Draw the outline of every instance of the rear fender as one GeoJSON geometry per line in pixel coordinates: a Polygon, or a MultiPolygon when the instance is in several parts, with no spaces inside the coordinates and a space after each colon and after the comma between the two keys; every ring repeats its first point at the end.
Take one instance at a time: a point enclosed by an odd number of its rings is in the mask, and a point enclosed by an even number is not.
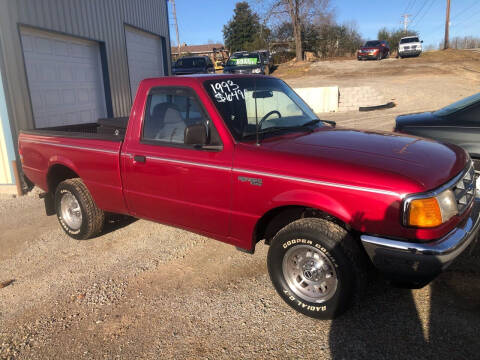
{"type": "MultiPolygon", "coordinates": [[[[81,176],[76,165],[69,159],[61,156],[55,155],[49,159],[48,166],[48,170],[46,174],[46,177],[45,182],[48,187],[48,177],[52,169],[55,165],[60,165],[64,166],[75,172],[80,178],[81,176]]],[[[53,189],[47,188],[48,192],[51,192],[55,190],[53,189]]]]}

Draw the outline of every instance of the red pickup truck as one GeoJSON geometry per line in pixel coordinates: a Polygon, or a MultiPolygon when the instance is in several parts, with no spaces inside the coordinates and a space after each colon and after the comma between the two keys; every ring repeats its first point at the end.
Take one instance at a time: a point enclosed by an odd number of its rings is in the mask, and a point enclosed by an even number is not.
{"type": "Polygon", "coordinates": [[[19,138],[19,150],[26,179],[43,189],[47,215],[56,214],[64,231],[75,239],[90,239],[101,232],[106,212],[129,215],[179,227],[234,245],[239,249],[253,253],[258,242],[263,240],[270,245],[267,261],[270,277],[278,293],[290,306],[309,316],[323,319],[338,316],[356,300],[366,284],[369,269],[376,269],[395,281],[421,287],[434,278],[473,241],[479,226],[479,208],[476,198],[475,175],[469,155],[459,147],[399,134],[368,132],[336,128],[334,123],[321,121],[284,81],[272,77],[243,75],[199,75],[188,77],[169,77],[143,80],[140,84],[129,119],[104,119],[97,123],[22,131],[19,138]]]}

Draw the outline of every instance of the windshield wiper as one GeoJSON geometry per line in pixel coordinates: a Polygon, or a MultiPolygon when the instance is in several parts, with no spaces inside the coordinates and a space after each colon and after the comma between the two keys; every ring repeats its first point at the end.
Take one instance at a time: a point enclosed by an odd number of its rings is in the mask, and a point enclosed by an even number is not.
{"type": "Polygon", "coordinates": [[[317,124],[320,122],[322,122],[331,125],[333,127],[337,126],[335,121],[327,120],[322,120],[317,118],[317,119],[310,121],[302,125],[302,127],[304,127],[317,124]]]}
{"type": "Polygon", "coordinates": [[[320,122],[322,121],[319,119],[315,119],[310,121],[309,121],[301,125],[297,126],[298,127],[303,128],[307,128],[311,126],[316,125],[320,122]]]}
{"type": "Polygon", "coordinates": [[[255,133],[245,134],[244,133],[243,138],[247,138],[253,136],[257,134],[259,135],[264,135],[269,133],[273,133],[283,131],[291,131],[291,130],[295,131],[302,130],[310,132],[314,131],[313,130],[312,126],[317,124],[324,120],[316,119],[307,122],[301,125],[289,126],[274,126],[263,129],[255,133]]]}

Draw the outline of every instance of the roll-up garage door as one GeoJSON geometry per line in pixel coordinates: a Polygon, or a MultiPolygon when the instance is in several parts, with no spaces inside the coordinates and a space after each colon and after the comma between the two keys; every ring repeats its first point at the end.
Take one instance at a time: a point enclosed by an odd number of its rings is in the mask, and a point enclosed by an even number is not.
{"type": "Polygon", "coordinates": [[[140,81],[146,78],[164,76],[164,70],[162,44],[161,38],[158,36],[126,26],[125,30],[127,49],[129,71],[132,99],[133,100],[137,90],[140,81]]]}
{"type": "Polygon", "coordinates": [[[37,128],[97,122],[98,118],[107,116],[99,44],[93,41],[89,41],[42,31],[22,28],[21,35],[28,82],[35,124],[37,128]]]}

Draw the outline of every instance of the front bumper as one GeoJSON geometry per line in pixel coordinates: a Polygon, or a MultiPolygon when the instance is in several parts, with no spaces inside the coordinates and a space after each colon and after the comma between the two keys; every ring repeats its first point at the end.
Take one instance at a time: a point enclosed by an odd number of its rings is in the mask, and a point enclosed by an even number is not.
{"type": "Polygon", "coordinates": [[[375,52],[377,53],[357,53],[357,58],[360,59],[375,59],[379,56],[379,52],[375,52]]]}
{"type": "Polygon", "coordinates": [[[474,203],[469,216],[457,227],[441,239],[426,243],[413,243],[394,240],[366,235],[361,235],[361,241],[368,255],[372,261],[375,267],[391,279],[399,282],[408,283],[417,286],[423,286],[432,280],[451,264],[451,262],[456,258],[476,239],[480,224],[480,198],[475,198],[474,203]]]}
{"type": "Polygon", "coordinates": [[[402,50],[404,51],[399,51],[399,55],[402,56],[406,57],[407,56],[417,56],[421,54],[422,50],[402,50]]]}

